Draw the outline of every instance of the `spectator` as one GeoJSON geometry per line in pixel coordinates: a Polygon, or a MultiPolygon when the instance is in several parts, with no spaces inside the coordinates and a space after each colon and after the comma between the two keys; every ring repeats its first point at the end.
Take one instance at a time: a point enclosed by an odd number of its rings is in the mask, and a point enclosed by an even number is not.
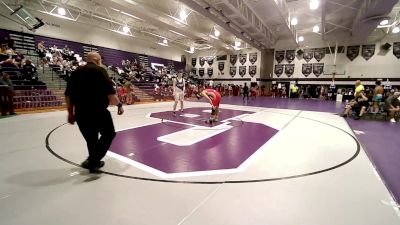
{"type": "Polygon", "coordinates": [[[25,64],[22,69],[23,78],[27,80],[38,80],[37,75],[37,70],[35,66],[33,65],[29,59],[28,58],[25,62],[25,64]]]}
{"type": "Polygon", "coordinates": [[[363,85],[362,85],[360,80],[357,80],[355,84],[355,91],[354,96],[358,96],[360,92],[364,91],[365,89],[363,85]]]}
{"type": "Polygon", "coordinates": [[[131,82],[127,81],[127,83],[126,81],[124,85],[126,92],[126,104],[129,105],[133,104],[134,103],[133,100],[133,86],[131,82]]]}
{"type": "Polygon", "coordinates": [[[14,40],[6,36],[6,37],[3,38],[2,44],[6,44],[8,49],[16,50],[14,49],[16,49],[16,44],[14,40]]]}
{"type": "Polygon", "coordinates": [[[18,68],[18,65],[16,64],[14,59],[8,59],[4,61],[1,65],[2,67],[17,68],[18,68]]]}
{"type": "Polygon", "coordinates": [[[376,83],[376,87],[374,88],[373,95],[373,113],[378,113],[379,109],[379,105],[381,101],[382,103],[383,97],[384,89],[382,85],[381,86],[381,81],[377,80],[376,83]]]}
{"type": "Polygon", "coordinates": [[[400,102],[398,98],[400,97],[400,92],[395,92],[395,93],[387,98],[385,102],[385,110],[389,112],[390,120],[390,122],[394,123],[396,122],[395,118],[395,114],[400,112],[400,102]]]}
{"type": "Polygon", "coordinates": [[[362,90],[358,92],[357,91],[358,95],[353,100],[346,105],[345,110],[342,116],[344,117],[348,116],[349,112],[354,109],[355,111],[354,119],[358,120],[359,119],[360,119],[365,112],[368,106],[369,106],[368,99],[367,95],[366,95],[364,90],[362,90]]]}
{"type": "Polygon", "coordinates": [[[0,54],[7,54],[7,44],[2,43],[1,46],[0,50],[0,54]]]}
{"type": "Polygon", "coordinates": [[[8,90],[6,90],[4,96],[0,96],[0,100],[1,114],[3,116],[7,115],[7,110],[9,113],[9,115],[15,115],[13,101],[14,91],[14,87],[12,82],[10,79],[8,74],[6,73],[1,73],[0,78],[0,85],[3,86],[7,86],[8,88],[8,90]]]}
{"type": "Polygon", "coordinates": [[[43,65],[47,64],[47,60],[48,62],[46,55],[46,51],[47,51],[44,44],[44,41],[42,41],[38,43],[37,50],[38,55],[41,61],[42,66],[43,65]]]}
{"type": "Polygon", "coordinates": [[[298,98],[299,94],[299,88],[296,84],[296,83],[291,87],[291,91],[290,98],[298,98]]]}
{"type": "Polygon", "coordinates": [[[248,88],[247,83],[244,83],[243,92],[243,102],[245,102],[245,97],[247,102],[249,99],[249,86],[248,88]]]}

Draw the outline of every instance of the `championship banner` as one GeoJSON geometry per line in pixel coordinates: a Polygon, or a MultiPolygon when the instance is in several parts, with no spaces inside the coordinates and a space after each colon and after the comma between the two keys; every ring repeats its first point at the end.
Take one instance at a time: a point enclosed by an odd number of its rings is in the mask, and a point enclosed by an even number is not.
{"type": "Polygon", "coordinates": [[[294,68],[295,64],[286,64],[285,67],[285,74],[289,77],[291,77],[292,76],[294,72],[294,68]]]}
{"type": "Polygon", "coordinates": [[[396,58],[399,59],[400,59],[400,42],[394,42],[393,45],[393,56],[394,54],[396,58]]]}
{"type": "Polygon", "coordinates": [[[257,60],[257,53],[249,53],[249,61],[252,63],[250,64],[254,64],[257,60]]]}
{"type": "Polygon", "coordinates": [[[316,77],[318,77],[323,73],[324,69],[324,63],[313,63],[313,72],[316,77]]]}
{"type": "Polygon", "coordinates": [[[302,64],[302,74],[306,77],[308,77],[311,73],[313,69],[313,65],[311,63],[309,64],[302,64]]]}
{"type": "Polygon", "coordinates": [[[249,66],[249,74],[252,78],[253,77],[256,75],[257,67],[258,66],[249,66]]]}
{"type": "Polygon", "coordinates": [[[285,55],[285,51],[276,51],[275,54],[275,58],[278,63],[281,63],[283,60],[285,55]]]}
{"type": "Polygon", "coordinates": [[[230,67],[230,73],[231,77],[234,77],[235,76],[237,72],[237,68],[235,67],[230,67]]]}
{"type": "Polygon", "coordinates": [[[246,62],[247,60],[247,54],[239,54],[239,61],[243,66],[246,62]]]}
{"type": "Polygon", "coordinates": [[[347,48],[347,52],[346,54],[348,58],[352,61],[359,55],[360,46],[348,46],[347,48]]]}
{"type": "Polygon", "coordinates": [[[325,56],[326,52],[326,48],[318,48],[314,50],[314,57],[319,63],[325,56]]]}
{"type": "Polygon", "coordinates": [[[213,68],[207,68],[207,73],[210,78],[213,74],[213,68]]]}
{"type": "Polygon", "coordinates": [[[197,70],[196,68],[192,68],[192,72],[194,76],[195,74],[196,76],[197,70]]]}
{"type": "Polygon", "coordinates": [[[312,59],[314,55],[313,53],[313,49],[305,49],[303,54],[303,58],[307,63],[312,59]]]}
{"type": "Polygon", "coordinates": [[[361,52],[362,57],[366,60],[368,60],[374,55],[375,51],[375,45],[362,45],[362,54],[361,52]]]}
{"type": "Polygon", "coordinates": [[[295,58],[295,50],[287,50],[285,54],[285,58],[288,63],[291,63],[295,58]]]}
{"type": "Polygon", "coordinates": [[[191,63],[194,68],[197,62],[197,58],[192,58],[192,59],[191,63]]]}
{"type": "Polygon", "coordinates": [[[205,72],[204,69],[205,68],[199,68],[199,74],[202,78],[203,77],[205,72]]]}
{"type": "Polygon", "coordinates": [[[204,57],[200,57],[199,59],[199,63],[201,67],[203,67],[205,63],[205,58],[204,57]]]}
{"type": "Polygon", "coordinates": [[[207,63],[211,66],[213,64],[214,60],[214,58],[211,58],[211,57],[207,59],[207,63]]]}
{"type": "Polygon", "coordinates": [[[239,66],[239,75],[242,77],[246,75],[246,66],[239,66]]]}
{"type": "Polygon", "coordinates": [[[235,65],[237,61],[237,55],[230,55],[230,63],[233,65],[235,65]]]}
{"type": "Polygon", "coordinates": [[[274,72],[277,77],[280,77],[283,73],[283,65],[275,65],[274,72]]]}
{"type": "Polygon", "coordinates": [[[218,65],[219,72],[220,70],[222,72],[224,69],[224,64],[226,63],[222,62],[219,62],[218,65]]]}

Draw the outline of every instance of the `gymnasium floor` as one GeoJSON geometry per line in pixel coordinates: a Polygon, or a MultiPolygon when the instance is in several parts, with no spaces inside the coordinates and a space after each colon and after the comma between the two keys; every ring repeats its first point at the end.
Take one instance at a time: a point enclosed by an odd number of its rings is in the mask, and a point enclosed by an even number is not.
{"type": "MultiPolygon", "coordinates": [[[[0,224],[12,225],[115,224],[183,225],[206,224],[221,225],[230,224],[331,225],[385,225],[400,224],[400,212],[390,193],[379,176],[364,149],[364,143],[360,143],[349,125],[353,121],[347,121],[333,113],[341,111],[341,104],[325,101],[260,98],[242,106],[241,98],[223,98],[221,122],[209,125],[203,121],[208,114],[208,104],[201,102],[187,102],[185,112],[174,118],[170,113],[172,102],[128,106],[123,116],[116,116],[116,108],[111,108],[116,128],[119,132],[105,160],[104,174],[93,175],[76,166],[85,159],[87,152],[85,143],[76,126],[66,125],[66,111],[15,116],[0,120],[0,224]]],[[[394,131],[398,131],[398,127],[390,127],[394,131]]]]}

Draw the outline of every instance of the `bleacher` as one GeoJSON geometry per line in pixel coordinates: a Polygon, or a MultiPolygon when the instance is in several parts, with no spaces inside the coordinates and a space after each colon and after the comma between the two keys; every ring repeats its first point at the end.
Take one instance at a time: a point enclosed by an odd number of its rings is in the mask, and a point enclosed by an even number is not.
{"type": "Polygon", "coordinates": [[[14,108],[17,109],[30,109],[39,108],[52,107],[61,106],[63,102],[62,101],[57,99],[56,95],[50,90],[17,90],[19,91],[15,91],[14,102],[14,108]]]}
{"type": "MultiPolygon", "coordinates": [[[[97,51],[103,56],[103,64],[117,66],[121,66],[121,61],[127,59],[139,62],[146,68],[150,67],[152,63],[162,64],[168,67],[168,71],[174,71],[179,68],[184,68],[184,63],[142,54],[91,45],[82,44],[77,42],[58,39],[20,32],[0,29],[0,37],[7,36],[15,41],[17,51],[33,62],[36,66],[38,70],[38,78],[46,83],[24,80],[21,75],[21,69],[17,69],[16,71],[10,71],[13,69],[8,69],[11,75],[11,79],[14,85],[14,90],[45,90],[48,88],[55,90],[53,91],[64,89],[66,85],[67,74],[63,73],[58,66],[44,66],[39,68],[39,64],[40,60],[36,51],[36,47],[40,41],[44,41],[47,49],[56,44],[60,49],[67,45],[68,45],[69,49],[83,57],[90,51],[97,51]]],[[[140,82],[134,82],[135,94],[136,102],[141,100],[148,101],[154,97],[154,90],[155,82],[149,81],[142,81],[140,82]]],[[[142,77],[146,80],[151,80],[152,75],[151,71],[147,71],[142,77]]],[[[47,105],[40,103],[44,99],[35,99],[35,105],[47,105]]],[[[10,56],[4,55],[0,55],[0,62],[6,59],[10,56]]],[[[30,104],[21,104],[25,106],[30,104]]],[[[25,98],[20,98],[17,100],[24,99],[25,98]]],[[[59,100],[61,98],[57,95],[59,100]]]]}
{"type": "Polygon", "coordinates": [[[3,67],[1,68],[4,74],[5,73],[6,73],[10,75],[10,79],[14,85],[14,90],[23,90],[42,89],[47,89],[46,84],[40,81],[35,81],[27,80],[23,79],[22,74],[22,69],[18,68],[8,67],[3,67]]]}
{"type": "Polygon", "coordinates": [[[16,50],[22,54],[26,56],[36,55],[36,46],[34,36],[26,33],[14,32],[16,33],[11,33],[10,32],[9,37],[15,41],[16,46],[16,50]]]}

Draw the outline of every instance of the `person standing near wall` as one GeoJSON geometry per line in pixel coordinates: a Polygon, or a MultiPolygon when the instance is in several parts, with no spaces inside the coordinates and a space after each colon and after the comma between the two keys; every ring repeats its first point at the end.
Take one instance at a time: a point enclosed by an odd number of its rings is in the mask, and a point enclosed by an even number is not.
{"type": "Polygon", "coordinates": [[[1,72],[0,70],[0,85],[1,86],[0,100],[1,116],[6,116],[8,111],[9,115],[17,115],[14,111],[14,107],[13,98],[15,94],[14,90],[14,86],[12,82],[9,77],[9,74],[1,72]]]}
{"type": "Polygon", "coordinates": [[[373,92],[373,113],[378,113],[379,109],[379,105],[383,100],[384,89],[382,85],[380,80],[377,80],[375,84],[377,84],[376,85],[373,92]]]}
{"type": "Polygon", "coordinates": [[[249,86],[248,88],[247,83],[245,83],[243,89],[243,104],[245,101],[245,97],[247,102],[249,99],[249,86]]]}
{"type": "Polygon", "coordinates": [[[299,88],[296,84],[295,82],[291,88],[291,91],[290,98],[298,98],[299,94],[299,88]]]}
{"type": "Polygon", "coordinates": [[[98,172],[99,168],[103,167],[105,163],[101,160],[106,154],[113,140],[116,135],[111,115],[107,108],[109,104],[118,105],[118,115],[122,115],[124,111],[122,105],[117,96],[106,70],[101,67],[101,56],[95,52],[90,52],[87,57],[88,63],[84,66],[80,67],[72,73],[70,78],[67,83],[67,87],[65,93],[68,112],[68,122],[73,125],[76,121],[81,132],[87,143],[89,157],[80,165],[84,168],[89,169],[91,173],[98,172]],[[99,132],[101,136],[99,139],[99,132]]]}

